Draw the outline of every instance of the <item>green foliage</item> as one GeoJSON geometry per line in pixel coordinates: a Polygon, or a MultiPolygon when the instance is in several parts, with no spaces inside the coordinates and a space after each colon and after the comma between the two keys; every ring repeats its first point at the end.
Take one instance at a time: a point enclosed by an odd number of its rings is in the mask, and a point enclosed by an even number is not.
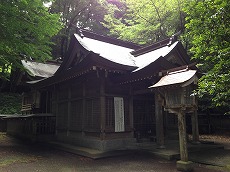
{"type": "Polygon", "coordinates": [[[199,63],[199,68],[206,73],[200,80],[198,93],[201,97],[208,96],[211,100],[213,106],[221,106],[230,107],[230,65],[230,5],[228,0],[210,0],[198,1],[194,0],[186,5],[185,10],[187,14],[187,22],[186,27],[187,31],[187,35],[190,39],[191,44],[191,48],[190,50],[194,57],[199,63]]]}
{"type": "Polygon", "coordinates": [[[109,4],[109,12],[105,17],[104,26],[110,30],[110,34],[121,39],[143,44],[150,43],[166,38],[181,30],[183,34],[181,37],[187,48],[190,48],[189,54],[198,62],[198,66],[205,74],[200,80],[199,84],[198,95],[203,98],[203,100],[210,102],[210,107],[223,107],[224,111],[229,111],[230,103],[230,60],[229,56],[230,52],[230,3],[226,0],[161,0],[120,0],[115,3],[109,4]],[[185,33],[183,32],[185,26],[186,28],[185,33]],[[185,23],[185,16],[186,18],[186,26],[185,23]]]}
{"type": "Polygon", "coordinates": [[[54,40],[57,44],[54,48],[53,54],[56,58],[63,57],[64,57],[65,54],[67,50],[70,37],[73,33],[76,33],[76,28],[85,28],[93,31],[99,33],[103,33],[105,30],[101,23],[104,19],[104,15],[107,11],[106,12],[106,8],[103,4],[102,6],[103,1],[101,0],[54,0],[50,8],[51,13],[59,13],[61,16],[61,23],[62,21],[64,27],[54,39],[54,40]]]}
{"type": "Polygon", "coordinates": [[[21,107],[21,97],[22,99],[21,95],[12,93],[0,93],[0,114],[20,114],[21,112],[20,113],[21,107]]]}
{"type": "Polygon", "coordinates": [[[122,39],[142,44],[150,43],[161,40],[167,37],[171,36],[184,28],[184,14],[182,10],[184,4],[178,0],[144,0],[146,1],[138,0],[124,0],[118,5],[111,5],[109,14],[105,16],[105,21],[104,26],[109,28],[111,35],[114,35],[122,39]]]}
{"type": "Polygon", "coordinates": [[[5,66],[11,66],[13,70],[22,67],[20,59],[28,59],[32,58],[36,60],[43,60],[51,58],[51,50],[50,46],[52,43],[50,40],[52,36],[54,36],[58,32],[61,27],[61,23],[58,22],[59,18],[59,15],[49,13],[48,8],[46,8],[41,0],[1,0],[0,7],[0,64],[0,68],[2,68],[2,72],[0,74],[0,78],[6,79],[7,70],[5,70],[5,66]]]}

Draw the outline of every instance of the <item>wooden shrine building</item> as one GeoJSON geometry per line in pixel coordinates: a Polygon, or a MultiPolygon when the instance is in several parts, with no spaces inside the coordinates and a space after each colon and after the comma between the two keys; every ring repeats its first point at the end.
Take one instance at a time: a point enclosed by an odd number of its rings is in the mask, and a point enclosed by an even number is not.
{"type": "Polygon", "coordinates": [[[171,129],[177,132],[177,118],[164,112],[163,111],[163,100],[160,105],[158,101],[155,100],[158,95],[151,91],[150,87],[159,81],[163,74],[171,70],[180,70],[188,67],[192,69],[197,69],[191,62],[181,42],[172,37],[145,47],[131,43],[95,34],[86,30],[82,30],[79,34],[74,34],[71,39],[68,52],[60,66],[52,76],[30,82],[30,87],[42,97],[44,101],[40,101],[40,105],[46,104],[37,108],[44,108],[39,112],[46,113],[52,113],[56,118],[56,127],[55,134],[58,141],[65,142],[81,146],[93,148],[105,151],[124,148],[131,143],[136,142],[136,138],[152,137],[156,136],[157,141],[161,147],[163,143],[160,139],[161,137],[170,136],[171,129]],[[159,123],[157,114],[161,114],[163,122],[159,123]],[[157,134],[159,129],[165,130],[162,135],[157,134]]]}

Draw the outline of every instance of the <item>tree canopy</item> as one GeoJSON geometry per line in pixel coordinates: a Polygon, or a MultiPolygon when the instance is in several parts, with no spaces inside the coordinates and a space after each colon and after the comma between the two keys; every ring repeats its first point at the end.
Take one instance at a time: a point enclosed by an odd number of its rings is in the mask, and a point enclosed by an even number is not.
{"type": "Polygon", "coordinates": [[[54,39],[56,43],[54,47],[53,55],[57,58],[61,57],[62,58],[63,58],[67,50],[69,41],[71,35],[76,32],[76,28],[80,29],[85,28],[96,32],[102,34],[105,32],[105,28],[103,27],[101,23],[104,19],[104,16],[107,11],[106,10],[106,6],[102,4],[106,2],[105,1],[99,0],[54,0],[49,10],[53,13],[59,13],[61,17],[60,19],[63,24],[64,27],[54,39]]]}
{"type": "Polygon", "coordinates": [[[61,24],[59,21],[59,15],[51,14],[48,10],[43,4],[42,0],[1,0],[0,7],[0,71],[0,78],[6,79],[10,69],[21,68],[21,59],[28,59],[32,58],[36,60],[42,60],[46,59],[51,58],[51,37],[58,33],[59,29],[61,28],[61,24]]]}
{"type": "Polygon", "coordinates": [[[230,6],[227,0],[162,0],[148,0],[144,1],[140,0],[119,0],[121,1],[116,1],[110,9],[110,13],[105,16],[105,21],[104,26],[110,29],[110,34],[122,39],[138,43],[147,44],[163,39],[170,36],[179,31],[182,31],[181,38],[185,45],[192,59],[195,59],[198,63],[198,67],[204,74],[199,83],[199,87],[197,92],[199,96],[211,101],[211,105],[214,107],[220,106],[229,108],[230,104],[229,100],[230,94],[230,60],[229,55],[230,45],[230,6]]]}
{"type": "Polygon", "coordinates": [[[114,4],[110,9],[110,13],[105,16],[105,24],[104,22],[105,27],[109,28],[111,35],[115,35],[119,38],[134,42],[143,44],[150,43],[164,39],[167,37],[171,36],[177,32],[184,30],[184,14],[182,10],[184,3],[180,2],[180,0],[146,0],[144,1],[140,0],[123,0],[118,3],[114,4]]]}
{"type": "Polygon", "coordinates": [[[212,106],[221,106],[230,107],[230,65],[230,5],[228,0],[209,0],[199,1],[193,0],[188,3],[185,8],[185,11],[187,15],[186,34],[189,38],[190,42],[192,57],[198,61],[199,68],[205,73],[201,79],[200,79],[198,92],[201,97],[208,96],[212,101],[212,106]]]}
{"type": "Polygon", "coordinates": [[[230,48],[230,5],[227,0],[133,0],[43,0],[52,3],[50,7],[45,7],[42,0],[0,0],[0,78],[7,78],[7,74],[10,68],[21,67],[20,59],[28,59],[43,60],[51,57],[51,38],[58,45],[53,47],[53,57],[63,57],[67,49],[70,36],[78,28],[85,28],[101,34],[106,34],[108,30],[110,35],[125,40],[141,44],[149,44],[163,39],[181,31],[183,40],[187,43],[191,57],[198,62],[198,66],[204,74],[199,83],[198,94],[202,97],[208,96],[211,101],[213,106],[230,107],[229,96],[230,98],[230,60],[229,56],[230,48]]]}

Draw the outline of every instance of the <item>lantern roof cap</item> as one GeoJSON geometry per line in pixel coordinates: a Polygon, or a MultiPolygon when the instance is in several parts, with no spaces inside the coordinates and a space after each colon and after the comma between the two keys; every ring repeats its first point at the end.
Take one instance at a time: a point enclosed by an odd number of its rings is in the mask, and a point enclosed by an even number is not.
{"type": "Polygon", "coordinates": [[[189,70],[187,67],[186,69],[175,71],[168,73],[166,74],[168,75],[163,76],[157,83],[149,87],[150,88],[155,88],[159,87],[172,85],[179,84],[183,84],[188,81],[192,79],[195,75],[197,71],[195,70],[189,70]]]}

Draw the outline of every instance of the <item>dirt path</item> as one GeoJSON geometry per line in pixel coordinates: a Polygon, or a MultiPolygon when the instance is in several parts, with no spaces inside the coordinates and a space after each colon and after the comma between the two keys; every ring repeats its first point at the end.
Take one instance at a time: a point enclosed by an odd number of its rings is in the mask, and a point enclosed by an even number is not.
{"type": "MultiPolygon", "coordinates": [[[[138,152],[131,154],[123,156],[94,160],[57,150],[51,148],[43,145],[33,145],[26,143],[24,143],[0,133],[0,171],[3,172],[93,172],[148,172],[176,172],[176,161],[168,161],[142,152],[138,152]]],[[[197,172],[211,172],[224,171],[227,169],[216,169],[209,166],[201,165],[197,165],[194,171],[197,172]]]]}

